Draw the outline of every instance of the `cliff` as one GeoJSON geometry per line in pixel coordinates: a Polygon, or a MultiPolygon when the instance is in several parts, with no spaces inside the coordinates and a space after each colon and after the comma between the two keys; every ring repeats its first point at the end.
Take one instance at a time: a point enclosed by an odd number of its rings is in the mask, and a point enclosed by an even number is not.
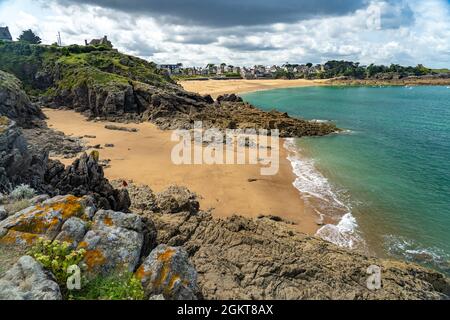
{"type": "Polygon", "coordinates": [[[20,43],[0,44],[0,69],[13,73],[24,82],[26,88],[30,94],[36,95],[41,105],[57,108],[67,107],[82,113],[92,119],[103,119],[121,122],[128,121],[151,121],[163,129],[190,129],[194,121],[203,121],[205,128],[213,127],[225,129],[243,128],[279,129],[282,137],[310,135],[325,135],[337,131],[335,125],[314,123],[290,117],[286,114],[274,112],[270,113],[262,111],[233,96],[214,101],[210,96],[203,96],[185,91],[179,86],[173,83],[171,79],[159,74],[155,65],[138,58],[122,54],[109,48],[89,46],[82,47],[78,46],[63,47],[32,45],[20,43]]]}

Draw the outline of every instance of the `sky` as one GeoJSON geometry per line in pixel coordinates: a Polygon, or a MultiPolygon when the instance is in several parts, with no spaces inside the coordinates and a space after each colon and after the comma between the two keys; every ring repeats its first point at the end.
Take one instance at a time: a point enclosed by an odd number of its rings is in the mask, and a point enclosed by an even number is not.
{"type": "Polygon", "coordinates": [[[225,63],[239,66],[259,64],[268,65],[290,63],[322,63],[332,59],[357,61],[363,63],[415,65],[420,63],[433,68],[450,67],[450,0],[223,0],[4,0],[0,0],[0,26],[8,25],[14,38],[18,37],[22,30],[32,29],[48,44],[56,42],[56,35],[60,31],[63,44],[84,44],[85,39],[99,38],[106,35],[120,51],[163,64],[180,62],[187,66],[204,66],[208,63],[225,63]]]}

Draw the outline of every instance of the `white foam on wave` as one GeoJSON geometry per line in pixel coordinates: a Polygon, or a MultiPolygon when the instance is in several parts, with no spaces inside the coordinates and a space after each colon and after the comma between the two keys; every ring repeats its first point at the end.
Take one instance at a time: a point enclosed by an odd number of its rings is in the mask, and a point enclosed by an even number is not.
{"type": "Polygon", "coordinates": [[[413,240],[401,236],[387,235],[384,238],[384,243],[388,253],[392,255],[412,262],[430,265],[436,267],[445,272],[450,273],[450,255],[439,248],[433,247],[425,247],[413,240]]]}
{"type": "MultiPolygon", "coordinates": [[[[300,192],[303,198],[307,201],[309,197],[315,198],[314,206],[316,204],[315,213],[316,211],[322,220],[324,216],[332,214],[338,215],[340,219],[336,225],[332,224],[328,224],[322,227],[318,230],[316,235],[325,240],[346,248],[357,248],[364,242],[357,231],[358,225],[351,212],[351,208],[340,200],[327,178],[322,175],[316,168],[313,159],[305,158],[300,155],[294,139],[290,138],[285,140],[285,147],[289,152],[288,160],[290,161],[296,178],[293,184],[300,192]]],[[[337,219],[336,215],[330,218],[337,219]]]]}

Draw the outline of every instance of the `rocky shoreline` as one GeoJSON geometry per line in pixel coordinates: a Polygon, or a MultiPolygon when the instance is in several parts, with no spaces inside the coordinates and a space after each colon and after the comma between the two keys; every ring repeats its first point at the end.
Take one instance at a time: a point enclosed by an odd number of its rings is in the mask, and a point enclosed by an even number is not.
{"type": "MultiPolygon", "coordinates": [[[[450,292],[450,281],[443,274],[412,264],[379,259],[343,249],[318,238],[296,232],[289,223],[275,217],[244,218],[237,215],[226,219],[216,219],[200,208],[197,195],[180,185],[155,194],[149,186],[139,186],[130,181],[108,181],[99,162],[99,151],[83,154],[70,165],[64,166],[61,162],[49,159],[49,152],[79,153],[84,147],[77,138],[67,137],[45,126],[39,104],[32,103],[15,77],[0,71],[0,251],[10,253],[0,256],[0,299],[54,300],[75,298],[65,284],[67,276],[58,259],[63,251],[65,259],[77,259],[85,281],[95,284],[99,276],[130,275],[130,284],[139,293],[132,297],[143,299],[447,299],[450,292]],[[367,268],[377,264],[382,270],[382,287],[376,291],[367,288],[367,268]],[[49,261],[48,251],[58,256],[49,261]]],[[[53,60],[37,65],[41,84],[55,86],[45,99],[47,105],[63,103],[67,107],[85,113],[94,120],[151,121],[163,128],[188,128],[194,120],[203,120],[206,127],[280,129],[282,136],[324,135],[336,131],[336,126],[295,119],[278,112],[263,112],[245,103],[235,95],[222,96],[215,100],[186,92],[170,83],[138,82],[138,75],[131,75],[125,84],[121,72],[115,72],[111,82],[93,83],[89,75],[109,73],[78,61],[86,81],[78,81],[67,89],[62,87],[74,74],[73,64],[64,65],[69,56],[57,57],[62,65],[55,67],[53,60]]],[[[121,56],[129,67],[140,61],[121,56]]]]}

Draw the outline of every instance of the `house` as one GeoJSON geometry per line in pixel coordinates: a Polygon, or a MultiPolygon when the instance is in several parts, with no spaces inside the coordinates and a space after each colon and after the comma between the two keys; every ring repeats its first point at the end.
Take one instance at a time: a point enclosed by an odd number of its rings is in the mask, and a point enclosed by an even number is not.
{"type": "Polygon", "coordinates": [[[87,45],[98,46],[106,46],[112,48],[113,48],[113,46],[112,44],[108,39],[106,35],[102,38],[98,39],[95,39],[91,40],[88,44],[87,40],[85,40],[85,44],[87,45]]]}
{"type": "Polygon", "coordinates": [[[0,41],[7,41],[9,42],[13,40],[8,27],[0,27],[0,41]]]}
{"type": "Polygon", "coordinates": [[[158,68],[161,69],[165,70],[170,74],[168,75],[176,74],[180,74],[182,71],[183,64],[182,63],[178,63],[176,64],[164,64],[158,65],[158,68]]]}

